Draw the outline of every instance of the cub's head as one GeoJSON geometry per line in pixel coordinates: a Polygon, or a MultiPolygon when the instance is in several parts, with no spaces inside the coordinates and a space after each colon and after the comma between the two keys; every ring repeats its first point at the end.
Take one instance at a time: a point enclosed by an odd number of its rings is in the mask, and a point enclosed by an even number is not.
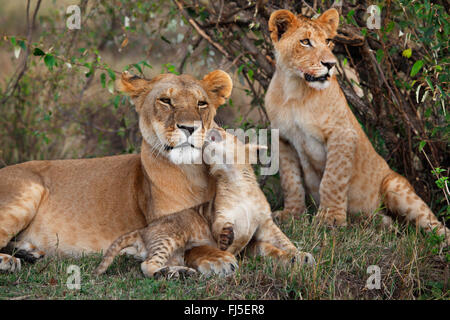
{"type": "Polygon", "coordinates": [[[261,149],[263,150],[267,150],[266,146],[254,144],[245,144],[238,139],[238,137],[228,132],[221,128],[213,128],[207,132],[205,140],[203,156],[205,163],[209,165],[212,174],[223,172],[230,173],[235,170],[242,170],[249,167],[249,165],[257,163],[257,151],[261,149]]]}
{"type": "Polygon", "coordinates": [[[230,96],[232,89],[232,82],[230,76],[225,71],[217,70],[206,75],[201,81],[187,75],[162,74],[151,80],[142,79],[124,72],[117,84],[117,89],[130,95],[139,115],[139,125],[143,138],[150,146],[155,154],[165,156],[175,164],[188,163],[201,163],[202,149],[205,133],[212,125],[216,110],[230,96]]]}
{"type": "Polygon", "coordinates": [[[315,89],[325,89],[330,85],[329,81],[335,72],[336,59],[332,53],[332,39],[336,34],[339,22],[339,13],[334,9],[329,9],[315,20],[299,15],[297,16],[287,10],[279,10],[272,13],[269,22],[269,27],[270,35],[274,44],[277,62],[280,67],[292,74],[297,75],[305,80],[309,86],[315,89]]]}

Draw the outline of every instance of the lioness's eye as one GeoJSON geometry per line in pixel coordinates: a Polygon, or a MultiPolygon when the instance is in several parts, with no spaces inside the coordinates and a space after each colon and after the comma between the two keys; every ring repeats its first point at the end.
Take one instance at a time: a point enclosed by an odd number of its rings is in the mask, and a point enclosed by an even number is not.
{"type": "Polygon", "coordinates": [[[307,46],[308,47],[312,46],[310,40],[308,39],[302,39],[304,40],[300,40],[300,42],[303,46],[307,46]]]}
{"type": "Polygon", "coordinates": [[[201,108],[199,109],[207,107],[207,102],[205,101],[199,101],[198,103],[198,107],[201,108]]]}
{"type": "Polygon", "coordinates": [[[326,39],[326,43],[328,47],[329,46],[333,43],[332,40],[333,39],[326,39]]]}
{"type": "Polygon", "coordinates": [[[167,105],[171,106],[171,99],[169,98],[161,98],[159,99],[163,104],[167,104],[167,105]]]}

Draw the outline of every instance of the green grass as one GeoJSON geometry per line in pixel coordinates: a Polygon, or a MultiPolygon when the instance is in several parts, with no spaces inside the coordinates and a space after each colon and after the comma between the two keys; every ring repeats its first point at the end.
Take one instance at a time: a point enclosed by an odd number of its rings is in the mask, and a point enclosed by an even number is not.
{"type": "Polygon", "coordinates": [[[129,257],[119,256],[105,274],[98,277],[91,274],[101,260],[101,255],[87,256],[79,259],[50,257],[42,259],[33,265],[24,263],[20,272],[14,274],[0,273],[0,299],[234,299],[446,299],[450,298],[448,278],[449,274],[448,253],[437,252],[431,236],[416,231],[414,227],[399,227],[400,231],[396,232],[381,229],[376,221],[365,222],[360,218],[353,218],[347,228],[331,229],[318,226],[311,221],[311,215],[306,215],[299,220],[291,221],[281,227],[301,250],[312,252],[318,263],[315,268],[285,268],[272,262],[270,259],[241,257],[239,261],[240,267],[237,273],[227,278],[213,277],[208,278],[198,275],[185,279],[161,279],[157,280],[144,277],[140,270],[138,262],[129,257]],[[81,290],[68,290],[66,283],[69,276],[67,269],[70,264],[78,265],[81,270],[81,290]],[[370,275],[366,272],[369,265],[378,265],[381,269],[381,288],[370,290],[365,288],[366,282],[370,275]]]}

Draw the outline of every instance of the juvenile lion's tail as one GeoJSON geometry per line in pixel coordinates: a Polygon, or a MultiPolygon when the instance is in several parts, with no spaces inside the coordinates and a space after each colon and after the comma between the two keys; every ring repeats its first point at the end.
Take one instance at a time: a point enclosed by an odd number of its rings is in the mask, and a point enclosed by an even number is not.
{"type": "Polygon", "coordinates": [[[392,171],[392,172],[383,179],[381,186],[381,193],[384,197],[384,202],[389,210],[394,213],[404,217],[409,221],[414,221],[416,225],[420,226],[429,232],[436,228],[437,234],[446,236],[445,242],[450,246],[450,231],[444,224],[440,222],[423,200],[417,195],[409,182],[402,176],[392,171]]]}
{"type": "Polygon", "coordinates": [[[110,265],[113,261],[115,256],[117,256],[121,250],[127,247],[134,245],[138,241],[142,239],[140,235],[139,230],[136,230],[121,236],[114,241],[107,250],[100,265],[95,269],[94,274],[99,275],[105,272],[110,265]]]}

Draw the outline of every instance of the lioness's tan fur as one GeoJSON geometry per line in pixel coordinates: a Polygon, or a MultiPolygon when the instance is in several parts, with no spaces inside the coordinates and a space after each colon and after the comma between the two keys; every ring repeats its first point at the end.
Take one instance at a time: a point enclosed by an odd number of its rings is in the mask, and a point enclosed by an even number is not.
{"type": "MultiPolygon", "coordinates": [[[[231,79],[224,71],[216,70],[205,76],[201,81],[187,75],[178,76],[171,74],[160,75],[149,81],[124,73],[118,84],[118,88],[131,96],[139,116],[140,129],[144,137],[140,154],[126,155],[92,159],[41,161],[32,161],[0,169],[0,249],[8,246],[33,248],[31,254],[37,256],[36,249],[43,250],[48,254],[64,254],[74,256],[104,250],[118,237],[125,233],[141,228],[156,218],[196,206],[211,200],[215,192],[214,179],[210,178],[204,164],[175,164],[176,160],[188,153],[196,156],[198,148],[202,147],[204,131],[212,126],[216,108],[230,95],[232,87],[231,79]],[[199,123],[203,125],[188,136],[183,129],[199,123]],[[167,150],[188,141],[191,146],[167,150]]],[[[187,260],[193,263],[206,257],[220,261],[221,255],[219,249],[198,247],[191,250],[187,260]],[[217,255],[213,257],[207,254],[216,251],[217,255]]],[[[18,270],[19,261],[9,255],[0,254],[0,270],[18,270]]]]}

